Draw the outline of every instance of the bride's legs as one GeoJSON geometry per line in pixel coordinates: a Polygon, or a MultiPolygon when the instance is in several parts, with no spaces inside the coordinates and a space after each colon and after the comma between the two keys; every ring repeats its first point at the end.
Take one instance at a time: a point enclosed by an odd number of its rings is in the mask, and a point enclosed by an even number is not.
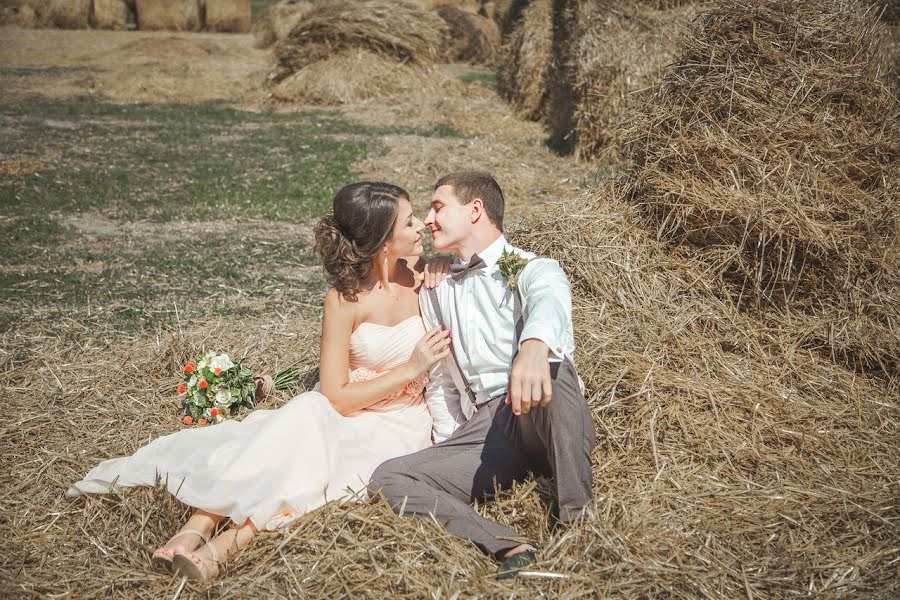
{"type": "Polygon", "coordinates": [[[219,564],[226,562],[227,558],[237,551],[247,547],[258,532],[256,528],[249,519],[243,525],[230,527],[217,536],[204,546],[192,552],[181,552],[177,554],[188,558],[192,564],[192,568],[179,559],[178,568],[182,573],[192,579],[200,579],[207,580],[214,579],[219,573],[219,564]]]}
{"type": "Polygon", "coordinates": [[[223,517],[198,509],[196,509],[183,527],[163,546],[157,549],[153,554],[154,561],[163,564],[167,563],[170,565],[175,553],[195,550],[206,542],[212,534],[217,524],[221,521],[223,517]]]}

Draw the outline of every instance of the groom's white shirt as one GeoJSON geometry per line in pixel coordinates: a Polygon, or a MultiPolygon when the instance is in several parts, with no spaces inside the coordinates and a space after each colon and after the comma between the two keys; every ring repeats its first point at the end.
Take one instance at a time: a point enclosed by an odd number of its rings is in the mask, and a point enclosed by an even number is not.
{"type": "MultiPolygon", "coordinates": [[[[451,331],[452,344],[460,366],[472,387],[478,403],[505,393],[513,356],[518,349],[514,341],[514,298],[496,264],[504,250],[513,251],[530,261],[517,277],[517,286],[521,295],[524,327],[520,340],[536,338],[545,342],[551,350],[551,360],[573,359],[575,350],[572,317],[571,289],[559,262],[510,246],[502,235],[479,255],[485,263],[485,268],[470,273],[459,283],[448,276],[436,289],[443,319],[451,331]]],[[[475,408],[462,391],[465,387],[452,364],[452,356],[433,366],[425,392],[425,399],[434,421],[433,431],[436,443],[446,439],[475,412],[475,408]]],[[[421,290],[419,301],[423,320],[428,330],[439,323],[428,296],[427,290],[421,290]]],[[[455,264],[464,264],[456,259],[455,264]]]]}

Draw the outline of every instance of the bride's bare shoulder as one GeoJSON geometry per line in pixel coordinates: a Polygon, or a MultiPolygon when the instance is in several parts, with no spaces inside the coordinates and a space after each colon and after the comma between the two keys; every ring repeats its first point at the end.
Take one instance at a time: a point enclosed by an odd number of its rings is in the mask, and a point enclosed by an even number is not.
{"type": "Polygon", "coordinates": [[[343,321],[348,320],[352,323],[356,313],[358,302],[352,302],[348,300],[335,288],[330,288],[325,296],[323,309],[325,318],[343,321]]]}

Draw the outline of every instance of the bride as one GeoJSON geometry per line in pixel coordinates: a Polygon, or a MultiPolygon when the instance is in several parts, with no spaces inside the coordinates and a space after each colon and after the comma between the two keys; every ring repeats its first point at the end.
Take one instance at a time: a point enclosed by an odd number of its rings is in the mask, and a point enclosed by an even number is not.
{"type": "Polygon", "coordinates": [[[345,186],[333,200],[333,216],[324,217],[315,229],[316,248],[323,258],[326,277],[331,285],[324,302],[319,385],[276,410],[256,410],[243,419],[197,429],[184,430],[157,439],[130,456],[104,461],[68,490],[69,497],[132,486],[154,486],[159,479],[176,498],[195,509],[185,525],[151,557],[154,565],[177,571],[191,579],[209,580],[217,576],[220,564],[235,550],[245,547],[259,530],[272,530],[332,500],[363,495],[374,468],[387,459],[415,452],[431,444],[432,421],[422,397],[429,367],[449,354],[449,333],[436,329],[426,332],[419,316],[418,293],[424,267],[421,238],[422,222],[413,215],[407,192],[397,186],[380,182],[362,182],[345,186]],[[220,521],[228,518],[233,525],[210,540],[220,521]]]}

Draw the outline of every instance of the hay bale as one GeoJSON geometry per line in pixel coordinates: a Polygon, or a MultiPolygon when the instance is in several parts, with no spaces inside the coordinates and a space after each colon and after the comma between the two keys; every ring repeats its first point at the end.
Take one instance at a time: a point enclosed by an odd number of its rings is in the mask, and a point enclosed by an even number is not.
{"type": "MultiPolygon", "coordinates": [[[[589,403],[599,433],[593,457],[594,493],[602,507],[590,533],[581,533],[575,546],[605,548],[582,559],[577,549],[554,551],[541,568],[551,572],[576,563],[596,574],[610,568],[616,574],[593,584],[613,597],[780,597],[808,594],[810,580],[815,594],[853,596],[875,589],[897,592],[895,534],[859,535],[890,513],[893,520],[900,467],[896,446],[900,423],[896,418],[896,384],[859,375],[815,353],[797,352],[797,346],[720,294],[718,280],[705,263],[656,239],[637,206],[629,204],[629,187],[612,180],[580,197],[551,207],[510,237],[522,246],[560,260],[572,281],[577,366],[588,387],[589,403]],[[835,586],[814,564],[857,565],[860,574],[835,586]]],[[[502,517],[508,506],[491,513],[502,517]]]]}
{"type": "Polygon", "coordinates": [[[266,48],[285,38],[288,34],[304,16],[308,12],[313,8],[314,2],[307,0],[281,0],[281,1],[264,9],[258,16],[251,29],[257,48],[266,48]]]}
{"type": "Polygon", "coordinates": [[[483,11],[485,15],[493,19],[497,24],[504,41],[512,32],[521,19],[523,10],[529,4],[529,0],[496,0],[485,5],[483,11]]]}
{"type": "Polygon", "coordinates": [[[4,0],[0,5],[0,25],[13,25],[25,28],[33,28],[38,26],[38,17],[34,9],[28,2],[28,0],[4,0]]]}
{"type": "Polygon", "coordinates": [[[76,29],[84,29],[89,28],[92,0],[35,0],[29,3],[35,14],[35,26],[43,28],[76,29]]]}
{"type": "Polygon", "coordinates": [[[200,0],[135,0],[135,9],[138,29],[145,30],[194,31],[199,31],[202,26],[200,0]]]}
{"type": "Polygon", "coordinates": [[[486,17],[449,6],[438,8],[437,13],[447,24],[449,30],[448,43],[446,50],[447,59],[454,62],[464,62],[474,64],[493,64],[497,57],[500,45],[500,36],[498,28],[494,22],[486,17]]]}
{"type": "Polygon", "coordinates": [[[568,42],[558,43],[554,51],[556,65],[568,65],[569,70],[555,78],[559,90],[561,82],[571,84],[571,97],[554,93],[546,109],[551,140],[558,140],[554,145],[565,153],[574,152],[578,159],[597,159],[613,163],[619,160],[620,131],[629,107],[639,101],[637,92],[657,83],[679,49],[682,36],[699,11],[696,3],[681,2],[681,6],[671,7],[675,2],[654,2],[650,0],[630,0],[626,2],[603,1],[578,2],[569,17],[571,34],[563,35],[568,42]]]}
{"type": "Polygon", "coordinates": [[[534,0],[526,6],[503,49],[498,70],[497,88],[499,93],[511,103],[517,115],[522,118],[536,121],[541,119],[545,112],[548,100],[548,76],[552,68],[553,30],[553,0],[534,0]]]}
{"type": "Polygon", "coordinates": [[[93,0],[93,15],[91,21],[93,27],[98,29],[125,30],[128,28],[128,22],[129,8],[127,4],[124,0],[93,0]]]}
{"type": "Polygon", "coordinates": [[[205,27],[206,31],[242,33],[249,32],[251,28],[251,11],[250,0],[205,0],[205,27]]]}
{"type": "Polygon", "coordinates": [[[674,67],[631,119],[622,135],[629,156],[636,164],[631,190],[633,200],[643,208],[662,238],[690,249],[727,283],[727,289],[750,310],[765,310],[809,316],[832,326],[816,333],[820,350],[856,368],[897,372],[900,329],[900,262],[897,199],[900,195],[900,105],[878,78],[874,12],[857,3],[833,3],[822,0],[739,0],[720,4],[702,17],[674,67]],[[864,318],[866,326],[847,324],[846,320],[864,318]]]}
{"type": "Polygon", "coordinates": [[[362,0],[355,2],[344,0],[314,7],[275,48],[276,70],[270,78],[277,82],[306,66],[348,49],[361,49],[389,58],[397,62],[424,65],[439,61],[442,57],[446,26],[441,18],[405,2],[390,2],[383,0],[362,0]]]}
{"type": "Polygon", "coordinates": [[[275,100],[292,103],[330,106],[359,103],[371,100],[403,96],[409,94],[418,95],[430,74],[421,67],[399,64],[393,60],[365,50],[348,49],[324,60],[309,64],[269,89],[275,100]]]}

